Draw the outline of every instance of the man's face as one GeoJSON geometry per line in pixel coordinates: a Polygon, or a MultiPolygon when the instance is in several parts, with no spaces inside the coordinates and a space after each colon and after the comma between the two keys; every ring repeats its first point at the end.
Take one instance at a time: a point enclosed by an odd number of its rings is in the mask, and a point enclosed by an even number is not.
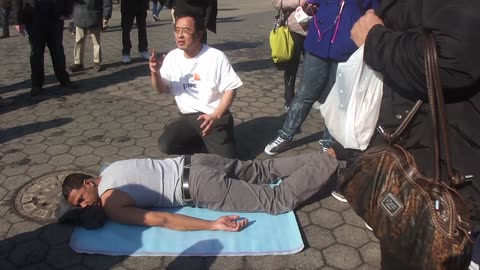
{"type": "Polygon", "coordinates": [[[202,31],[196,31],[195,26],[194,19],[191,17],[182,17],[177,19],[174,30],[175,38],[177,47],[180,49],[188,52],[190,50],[195,50],[201,43],[202,31]]]}
{"type": "Polygon", "coordinates": [[[69,203],[75,206],[84,208],[90,206],[101,206],[100,198],[98,194],[98,190],[95,183],[89,179],[84,181],[84,185],[78,189],[72,189],[72,190],[68,198],[69,203]]]}

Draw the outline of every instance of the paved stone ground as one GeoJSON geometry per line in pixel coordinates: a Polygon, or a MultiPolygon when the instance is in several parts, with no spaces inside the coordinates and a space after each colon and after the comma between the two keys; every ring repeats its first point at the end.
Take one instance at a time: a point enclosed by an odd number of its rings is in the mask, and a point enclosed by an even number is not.
{"type": "MultiPolygon", "coordinates": [[[[0,96],[14,98],[16,104],[0,109],[0,269],[358,269],[379,269],[380,258],[378,241],[365,229],[362,221],[347,204],[343,204],[329,197],[329,189],[296,212],[306,247],[301,253],[285,256],[234,257],[145,257],[107,256],[76,254],[69,248],[68,243],[72,228],[52,223],[50,217],[58,195],[60,175],[70,171],[83,171],[98,172],[101,165],[120,159],[145,157],[160,158],[167,157],[157,148],[157,140],[166,124],[176,116],[177,109],[171,97],[158,95],[151,89],[147,63],[137,58],[129,65],[120,64],[121,36],[118,5],[116,6],[110,29],[102,35],[102,40],[105,71],[98,73],[91,68],[91,43],[88,39],[85,65],[90,68],[71,77],[81,88],[73,91],[60,88],[54,77],[48,53],[45,53],[47,77],[44,95],[32,99],[28,94],[30,86],[28,57],[29,49],[27,39],[17,35],[0,41],[0,96]]],[[[269,59],[268,35],[274,14],[270,2],[222,0],[220,4],[217,35],[209,33],[209,44],[224,51],[245,84],[239,91],[232,109],[235,119],[239,151],[244,159],[269,158],[262,153],[266,143],[274,137],[284,118],[282,73],[276,70],[269,59]]],[[[312,111],[291,149],[279,156],[289,156],[319,150],[318,140],[323,127],[319,112],[312,111]]],[[[160,23],[148,22],[149,47],[165,53],[174,47],[169,11],[162,11],[160,23]]],[[[73,36],[65,32],[64,42],[68,65],[73,62],[73,36]]],[[[136,30],[132,30],[134,49],[136,45],[136,30]]],[[[136,51],[131,51],[134,58],[138,55],[136,51]]]]}

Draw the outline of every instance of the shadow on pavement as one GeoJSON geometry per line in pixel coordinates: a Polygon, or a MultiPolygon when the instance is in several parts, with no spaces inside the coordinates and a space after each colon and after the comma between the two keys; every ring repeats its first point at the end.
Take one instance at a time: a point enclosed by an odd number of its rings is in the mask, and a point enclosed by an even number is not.
{"type": "Polygon", "coordinates": [[[243,49],[250,48],[256,48],[263,45],[263,43],[259,42],[251,42],[233,41],[230,41],[219,44],[217,44],[209,45],[223,52],[228,51],[243,49]]]}
{"type": "MultiPolygon", "coordinates": [[[[110,73],[106,73],[105,75],[95,76],[91,76],[87,78],[75,80],[75,74],[72,75],[72,80],[79,88],[74,90],[62,88],[58,83],[44,87],[40,95],[36,97],[31,97],[28,91],[26,92],[11,98],[15,100],[15,103],[11,105],[3,107],[0,107],[0,113],[5,113],[25,107],[35,106],[37,104],[50,99],[59,99],[60,101],[65,100],[65,96],[78,93],[83,93],[92,91],[120,83],[133,80],[141,76],[149,76],[148,62],[145,60],[137,58],[133,59],[131,64],[125,65],[126,68],[110,73]],[[139,65],[140,62],[146,63],[142,65],[139,65]]],[[[105,65],[106,68],[123,65],[121,62],[111,63],[112,64],[105,65]]]]}
{"type": "Polygon", "coordinates": [[[245,20],[243,19],[235,19],[238,17],[219,17],[221,18],[217,18],[217,23],[226,23],[237,22],[241,22],[245,20]]]}
{"type": "Polygon", "coordinates": [[[166,266],[166,269],[171,270],[196,269],[210,269],[216,258],[215,255],[220,253],[224,246],[216,239],[210,239],[208,240],[203,240],[196,243],[187,249],[166,266]],[[205,250],[214,250],[218,253],[208,257],[195,257],[187,254],[197,253],[201,253],[205,250]]]}
{"type": "Polygon", "coordinates": [[[76,253],[67,245],[74,227],[52,223],[28,232],[20,233],[12,237],[0,240],[0,249],[2,270],[19,269],[63,269],[84,268],[86,264],[93,269],[111,269],[122,262],[127,257],[123,256],[118,256],[88,255],[76,253]]]}
{"type": "Polygon", "coordinates": [[[1,131],[0,136],[0,143],[4,143],[13,139],[23,137],[29,134],[40,132],[44,130],[64,125],[73,121],[73,118],[59,118],[52,120],[48,121],[31,123],[6,129],[1,131]]]}
{"type": "MultiPolygon", "coordinates": [[[[158,27],[164,25],[172,25],[171,20],[163,22],[157,22],[153,24],[147,22],[146,27],[147,29],[152,28],[158,27]]],[[[110,26],[104,31],[102,31],[106,33],[111,32],[115,32],[122,31],[121,25],[112,25],[114,26],[110,26]]],[[[134,23],[132,27],[132,30],[137,30],[136,24],[134,23]]],[[[132,31],[131,33],[131,37],[132,39],[137,35],[132,35],[132,31]]],[[[148,32],[147,33],[148,35],[148,32]]]]}
{"type": "Polygon", "coordinates": [[[258,70],[275,68],[275,67],[271,59],[258,59],[256,60],[252,60],[241,62],[233,63],[232,66],[236,72],[249,72],[258,70]]]}
{"type": "Polygon", "coordinates": [[[281,117],[263,117],[255,118],[239,124],[235,128],[235,135],[237,150],[242,160],[249,160],[254,159],[261,153],[263,153],[265,146],[276,136],[277,132],[282,126],[286,116],[284,113],[281,117]]]}

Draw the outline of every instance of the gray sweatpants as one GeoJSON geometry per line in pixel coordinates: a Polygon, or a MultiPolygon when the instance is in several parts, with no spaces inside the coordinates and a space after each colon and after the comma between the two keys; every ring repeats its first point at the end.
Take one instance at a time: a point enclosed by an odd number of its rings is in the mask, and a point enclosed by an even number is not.
{"type": "Polygon", "coordinates": [[[196,206],[221,211],[244,212],[263,212],[275,215],[292,210],[319,191],[325,184],[331,175],[335,172],[338,165],[338,161],[326,153],[315,152],[308,154],[283,158],[276,158],[260,161],[243,161],[225,158],[210,154],[195,154],[192,158],[192,163],[189,180],[190,192],[196,206]],[[272,188],[268,185],[279,177],[283,178],[283,182],[279,185],[272,188]]]}

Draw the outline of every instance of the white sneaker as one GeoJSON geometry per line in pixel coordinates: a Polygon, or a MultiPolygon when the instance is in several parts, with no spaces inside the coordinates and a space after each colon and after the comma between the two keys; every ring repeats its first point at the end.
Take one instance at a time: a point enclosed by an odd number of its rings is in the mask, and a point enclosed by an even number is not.
{"type": "Polygon", "coordinates": [[[121,63],[127,64],[131,62],[130,55],[123,55],[121,61],[123,62],[121,63]]]}
{"type": "Polygon", "coordinates": [[[149,60],[150,58],[150,53],[148,51],[144,51],[139,53],[141,57],[142,58],[146,60],[149,60]]]}
{"type": "Polygon", "coordinates": [[[476,262],[471,261],[471,263],[469,267],[469,270],[478,270],[480,269],[479,264],[475,263],[476,262]]]}
{"type": "Polygon", "coordinates": [[[371,226],[369,226],[365,221],[365,226],[368,230],[373,232],[373,230],[371,226]]]}

